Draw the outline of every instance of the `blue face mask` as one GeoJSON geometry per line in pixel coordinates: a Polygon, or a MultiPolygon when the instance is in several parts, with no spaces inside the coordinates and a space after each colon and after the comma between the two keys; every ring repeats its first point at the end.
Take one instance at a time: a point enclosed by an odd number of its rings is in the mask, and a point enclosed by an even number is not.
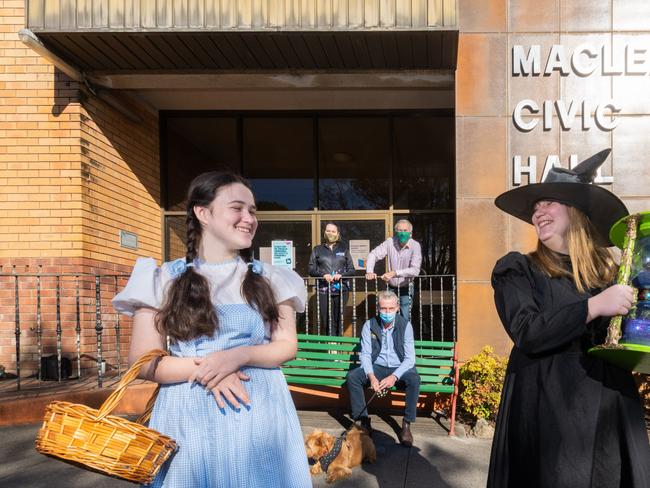
{"type": "Polygon", "coordinates": [[[388,324],[392,323],[394,320],[396,316],[396,312],[391,313],[381,312],[380,312],[379,316],[383,323],[388,324]]]}

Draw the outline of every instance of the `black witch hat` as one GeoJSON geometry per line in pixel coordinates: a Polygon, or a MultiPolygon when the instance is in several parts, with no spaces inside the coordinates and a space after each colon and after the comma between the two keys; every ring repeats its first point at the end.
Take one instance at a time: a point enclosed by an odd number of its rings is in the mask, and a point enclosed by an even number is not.
{"type": "Polygon", "coordinates": [[[571,170],[563,168],[553,167],[543,182],[519,187],[499,195],[495,200],[496,207],[526,222],[531,223],[535,203],[541,200],[552,200],[574,207],[582,211],[591,221],[597,232],[597,244],[601,246],[612,246],[609,237],[609,231],[612,225],[629,213],[623,202],[615,195],[602,187],[592,184],[596,176],[598,168],[602,165],[612,150],[606,149],[583,161],[571,170]]]}

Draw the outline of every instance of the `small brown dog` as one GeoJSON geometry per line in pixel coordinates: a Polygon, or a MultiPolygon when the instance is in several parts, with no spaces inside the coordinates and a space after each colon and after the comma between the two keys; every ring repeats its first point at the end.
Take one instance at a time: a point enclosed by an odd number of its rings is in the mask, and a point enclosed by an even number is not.
{"type": "MultiPolygon", "coordinates": [[[[351,468],[358,466],[364,461],[372,463],[376,462],[376,450],[373,442],[367,431],[354,426],[347,434],[339,453],[329,466],[326,479],[327,483],[333,483],[352,474],[351,468]]],[[[320,430],[316,430],[305,437],[305,447],[308,458],[316,461],[310,470],[312,476],[323,472],[319,460],[333,448],[337,437],[320,430]]]]}

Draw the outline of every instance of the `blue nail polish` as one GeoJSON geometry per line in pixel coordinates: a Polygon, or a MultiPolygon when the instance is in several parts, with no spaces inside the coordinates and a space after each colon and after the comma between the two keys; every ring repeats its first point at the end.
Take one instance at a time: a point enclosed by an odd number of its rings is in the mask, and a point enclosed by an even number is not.
{"type": "Polygon", "coordinates": [[[220,407],[219,408],[220,412],[224,415],[226,415],[225,409],[220,407]]]}
{"type": "Polygon", "coordinates": [[[247,405],[244,405],[248,412],[249,411],[251,410],[251,406],[249,404],[245,404],[247,405]]]}

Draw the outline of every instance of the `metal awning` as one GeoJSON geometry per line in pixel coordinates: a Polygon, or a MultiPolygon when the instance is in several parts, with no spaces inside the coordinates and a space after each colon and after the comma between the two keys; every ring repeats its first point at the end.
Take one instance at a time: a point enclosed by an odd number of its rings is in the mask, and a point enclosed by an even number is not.
{"type": "Polygon", "coordinates": [[[26,0],[27,28],[35,32],[118,31],[281,31],[402,30],[457,29],[457,0],[55,0],[26,0]]]}
{"type": "Polygon", "coordinates": [[[458,36],[456,31],[433,30],[429,31],[357,31],[315,32],[162,32],[155,33],[105,32],[47,32],[35,33],[43,44],[52,52],[86,72],[206,71],[282,71],[325,70],[332,71],[377,70],[455,70],[458,36]]]}

